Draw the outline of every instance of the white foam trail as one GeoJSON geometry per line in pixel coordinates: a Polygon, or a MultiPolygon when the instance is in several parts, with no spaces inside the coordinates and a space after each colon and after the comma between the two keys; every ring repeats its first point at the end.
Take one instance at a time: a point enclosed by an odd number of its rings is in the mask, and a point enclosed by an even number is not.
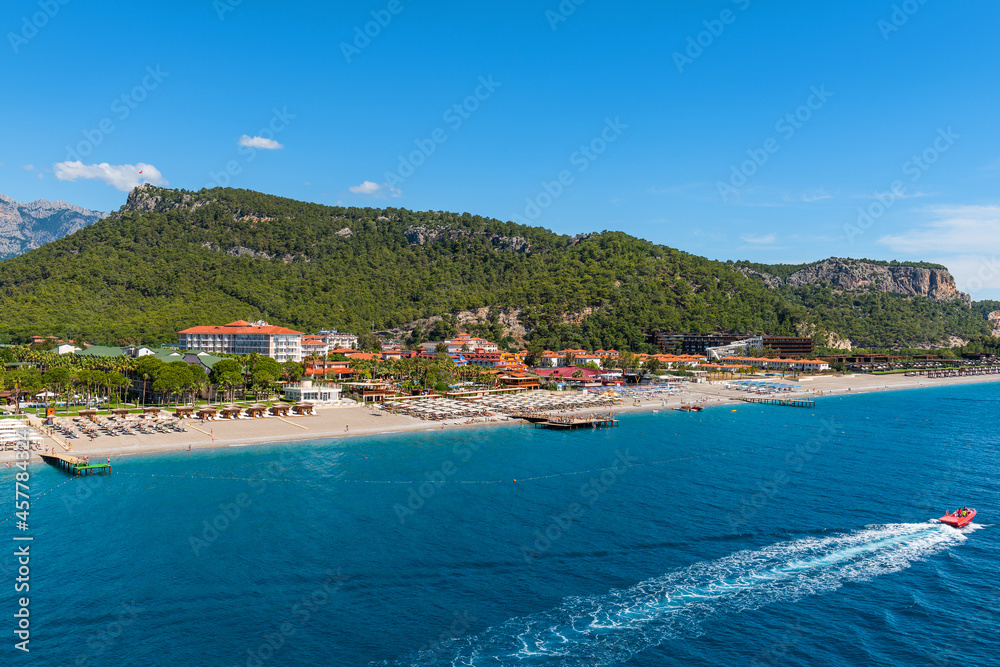
{"type": "Polygon", "coordinates": [[[701,635],[701,622],[714,615],[757,609],[768,604],[836,590],[846,582],[860,582],[905,569],[912,563],[967,540],[963,532],[936,522],[881,525],[839,535],[804,539],[772,545],[759,550],[739,552],[715,561],[703,562],[605,595],[567,598],[558,608],[514,619],[474,636],[449,641],[405,659],[384,665],[533,665],[596,666],[617,664],[672,637],[701,635]]]}

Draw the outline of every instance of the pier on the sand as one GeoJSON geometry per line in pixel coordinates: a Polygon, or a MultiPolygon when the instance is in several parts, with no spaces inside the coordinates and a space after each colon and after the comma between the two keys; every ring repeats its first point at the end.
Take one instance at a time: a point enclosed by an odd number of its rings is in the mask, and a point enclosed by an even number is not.
{"type": "Polygon", "coordinates": [[[586,415],[584,416],[553,416],[535,417],[529,420],[537,427],[561,429],[569,429],[591,427],[618,426],[618,420],[609,415],[586,415]]]}
{"type": "Polygon", "coordinates": [[[741,397],[740,400],[749,403],[786,406],[787,407],[814,408],[816,404],[814,400],[808,399],[776,398],[750,397],[741,397]]]}
{"type": "Polygon", "coordinates": [[[111,466],[110,462],[100,463],[89,463],[84,459],[63,454],[52,453],[54,454],[40,454],[41,458],[47,463],[60,468],[75,476],[89,475],[99,473],[111,473],[111,466]]]}

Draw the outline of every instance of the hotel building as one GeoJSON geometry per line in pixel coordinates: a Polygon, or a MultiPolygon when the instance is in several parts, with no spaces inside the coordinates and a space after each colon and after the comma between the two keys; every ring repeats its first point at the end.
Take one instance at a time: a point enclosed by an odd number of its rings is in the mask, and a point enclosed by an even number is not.
{"type": "Polygon", "coordinates": [[[302,361],[302,333],[281,327],[271,326],[262,321],[251,324],[241,320],[222,326],[210,326],[194,327],[178,332],[179,344],[182,349],[202,351],[215,354],[224,353],[246,355],[254,352],[280,361],[302,361]]]}

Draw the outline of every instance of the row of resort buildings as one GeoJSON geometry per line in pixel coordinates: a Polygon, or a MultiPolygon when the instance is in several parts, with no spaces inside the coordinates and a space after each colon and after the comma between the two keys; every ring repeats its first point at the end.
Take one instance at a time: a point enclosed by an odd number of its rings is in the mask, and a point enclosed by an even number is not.
{"type": "MultiPolygon", "coordinates": [[[[541,378],[610,383],[621,382],[622,371],[618,370],[619,352],[613,349],[589,351],[582,349],[546,350],[535,356],[532,369],[527,365],[529,351],[501,352],[497,343],[465,333],[440,342],[425,342],[405,351],[399,343],[384,343],[379,353],[358,351],[358,336],[330,328],[311,335],[260,321],[252,323],[241,320],[220,326],[198,326],[178,332],[178,345],[158,349],[146,347],[112,348],[89,346],[85,350],[59,340],[58,352],[102,356],[133,356],[155,355],[166,361],[181,360],[210,369],[220,354],[261,354],[279,361],[303,362],[307,378],[345,379],[357,373],[354,362],[399,360],[408,358],[433,359],[444,353],[458,366],[475,366],[508,374],[523,374],[531,370],[541,378]]],[[[780,339],[776,337],[759,337],[736,341],[692,333],[691,339],[666,338],[670,343],[681,342],[667,348],[689,350],[684,353],[634,354],[636,367],[648,366],[653,359],[661,370],[686,370],[697,374],[746,372],[754,369],[787,372],[819,372],[830,369],[827,361],[796,356],[750,356],[750,351],[763,349],[764,344],[774,350],[783,342],[802,352],[805,339],[780,339]]],[[[36,336],[32,342],[48,340],[36,336]]]]}

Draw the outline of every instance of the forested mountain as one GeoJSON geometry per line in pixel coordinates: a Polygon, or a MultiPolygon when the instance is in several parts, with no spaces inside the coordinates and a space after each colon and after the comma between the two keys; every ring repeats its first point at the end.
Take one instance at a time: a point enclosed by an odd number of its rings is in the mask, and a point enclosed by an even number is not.
{"type": "Polygon", "coordinates": [[[859,336],[855,344],[910,344],[987,333],[986,319],[960,300],[863,293],[851,295],[816,285],[775,290],[729,263],[712,261],[613,231],[572,237],[537,228],[466,214],[385,209],[327,207],[238,189],[171,190],[145,185],[133,190],[121,211],[70,236],[0,264],[0,333],[19,340],[37,332],[106,343],[176,341],[176,331],[194,325],[258,319],[308,332],[331,326],[360,333],[402,327],[418,319],[486,308],[481,326],[501,339],[498,314],[522,323],[532,344],[554,347],[647,349],[649,333],[660,330],[755,332],[786,335],[844,327],[840,335],[859,336]]]}
{"type": "Polygon", "coordinates": [[[0,259],[16,256],[74,232],[103,218],[107,214],[76,206],[63,201],[54,201],[38,200],[27,203],[21,203],[8,196],[0,194],[0,259]]]}

